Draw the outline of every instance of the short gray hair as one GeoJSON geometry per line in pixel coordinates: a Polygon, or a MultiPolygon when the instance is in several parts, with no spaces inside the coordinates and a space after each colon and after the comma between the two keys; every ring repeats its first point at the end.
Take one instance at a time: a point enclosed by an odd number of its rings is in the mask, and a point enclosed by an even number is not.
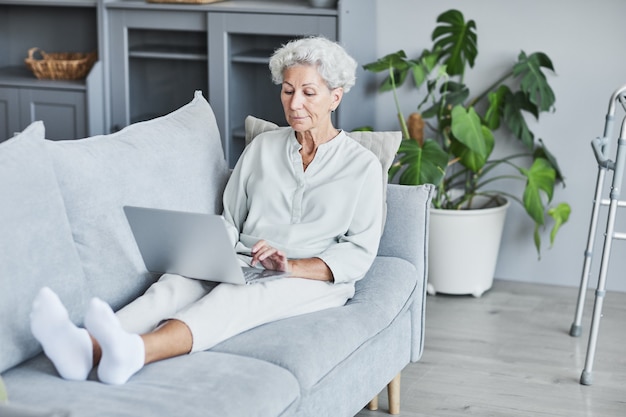
{"type": "Polygon", "coordinates": [[[296,65],[311,65],[316,66],[319,73],[330,89],[342,87],[345,93],[355,84],[357,63],[339,44],[322,37],[308,37],[290,41],[274,52],[270,60],[269,65],[273,82],[277,84],[283,84],[283,70],[296,65]]]}

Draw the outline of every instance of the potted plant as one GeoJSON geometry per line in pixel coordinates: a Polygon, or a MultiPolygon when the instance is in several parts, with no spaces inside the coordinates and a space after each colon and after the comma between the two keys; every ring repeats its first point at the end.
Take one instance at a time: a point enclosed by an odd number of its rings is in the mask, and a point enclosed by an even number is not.
{"type": "MultiPolygon", "coordinates": [[[[546,70],[555,71],[547,54],[538,51],[529,55],[522,51],[505,74],[497,74],[492,84],[477,95],[471,95],[469,86],[465,84],[465,71],[474,66],[478,52],[476,24],[473,20],[466,21],[461,11],[451,9],[439,15],[432,37],[433,45],[414,59],[409,59],[403,50],[385,56],[364,66],[367,71],[387,73],[379,91],[392,91],[403,137],[396,161],[389,171],[390,180],[409,185],[430,183],[436,186],[431,215],[429,273],[430,292],[468,293],[479,295],[491,286],[504,218],[503,212],[511,200],[521,204],[534,223],[534,242],[539,256],[541,252],[541,232],[551,221],[550,244],[554,242],[557,231],[568,219],[571,208],[566,202],[551,206],[556,184],[563,183],[563,177],[556,160],[541,139],[535,137],[524,118],[553,110],[555,97],[545,74],[546,70]],[[478,209],[486,209],[498,212],[500,225],[495,227],[496,243],[460,243],[460,227],[456,222],[452,228],[456,235],[440,249],[433,247],[433,242],[444,238],[444,234],[434,229],[439,223],[448,223],[450,219],[440,220],[438,214],[466,216],[470,225],[476,226],[478,209]],[[410,77],[420,97],[416,111],[405,118],[399,104],[397,89],[410,77]],[[496,143],[495,132],[500,136],[519,138],[520,146],[505,157],[491,158],[496,143]],[[493,249],[491,266],[483,267],[483,283],[469,284],[470,266],[490,256],[484,252],[487,246],[493,249]],[[441,266],[446,271],[441,279],[461,280],[459,289],[440,283],[435,275],[441,266]],[[525,184],[521,195],[516,194],[509,183],[503,181],[520,180],[525,184]],[[466,258],[450,253],[453,246],[458,246],[466,258]],[[460,272],[449,272],[446,267],[460,265],[460,272]],[[499,181],[504,186],[495,188],[499,181]],[[443,257],[443,263],[436,262],[443,257]]],[[[469,237],[483,238],[486,233],[485,225],[469,231],[469,237]]]]}

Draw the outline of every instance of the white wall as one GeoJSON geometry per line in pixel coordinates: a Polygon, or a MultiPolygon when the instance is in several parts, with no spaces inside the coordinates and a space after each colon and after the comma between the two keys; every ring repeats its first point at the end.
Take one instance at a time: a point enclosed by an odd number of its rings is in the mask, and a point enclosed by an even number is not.
{"type": "MultiPolygon", "coordinates": [[[[378,57],[403,48],[411,58],[417,56],[423,48],[431,45],[430,37],[438,14],[450,8],[459,8],[467,19],[476,20],[479,51],[476,65],[467,78],[468,84],[476,91],[502,72],[503,65],[514,61],[521,49],[528,53],[543,51],[552,59],[556,72],[549,80],[556,94],[556,112],[542,116],[534,131],[556,155],[566,178],[566,188],[558,190],[554,202],[567,201],[573,207],[569,223],[562,228],[552,249],[544,248],[541,260],[537,259],[531,236],[533,227],[519,205],[513,204],[507,219],[496,276],[503,279],[573,286],[579,286],[590,218],[597,168],[590,146],[591,139],[602,135],[610,96],[618,88],[626,84],[626,26],[622,23],[626,12],[626,0],[536,0],[514,1],[490,0],[378,0],[378,57]]],[[[626,241],[615,241],[613,247],[607,283],[608,290],[626,291],[626,241]]],[[[375,128],[379,130],[397,129],[391,94],[377,96],[377,116],[375,128]]],[[[604,237],[601,232],[596,241],[590,286],[596,285],[604,237]]],[[[400,93],[406,115],[418,105],[415,93],[407,89],[400,93]]],[[[618,219],[617,231],[626,231],[626,210],[618,219]]],[[[620,117],[616,124],[613,146],[615,150],[623,113],[618,113],[620,117]]],[[[599,231],[604,232],[606,216],[601,216],[599,231]]]]}

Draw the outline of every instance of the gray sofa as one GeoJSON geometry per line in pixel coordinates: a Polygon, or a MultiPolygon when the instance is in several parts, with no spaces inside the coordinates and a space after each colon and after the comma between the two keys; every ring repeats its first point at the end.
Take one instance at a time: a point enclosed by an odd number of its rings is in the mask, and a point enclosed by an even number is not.
{"type": "MultiPolygon", "coordinates": [[[[232,338],[210,350],[148,365],[123,386],[100,384],[93,373],[86,382],[67,381],[60,378],[29,331],[29,314],[32,300],[41,286],[47,285],[60,295],[74,322],[80,326],[88,299],[97,295],[117,309],[141,294],[156,278],[146,271],[123,214],[122,205],[139,205],[200,212],[221,212],[220,196],[228,174],[212,109],[198,92],[190,103],[167,116],[134,124],[114,134],[70,141],[46,141],[42,122],[36,122],[16,137],[0,144],[0,372],[8,394],[8,402],[0,405],[0,416],[21,415],[125,416],[293,416],[354,416],[410,362],[419,361],[423,349],[427,226],[432,187],[387,186],[387,219],[377,259],[366,277],[357,283],[356,295],[345,306],[267,324],[232,338]]],[[[368,145],[388,167],[393,153],[372,134],[368,145]]]]}

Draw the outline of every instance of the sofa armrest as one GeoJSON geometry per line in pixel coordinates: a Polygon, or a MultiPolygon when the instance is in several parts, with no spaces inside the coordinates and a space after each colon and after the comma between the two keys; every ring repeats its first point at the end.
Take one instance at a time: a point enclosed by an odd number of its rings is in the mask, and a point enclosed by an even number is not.
{"type": "Polygon", "coordinates": [[[429,184],[418,186],[408,186],[389,183],[387,191],[387,217],[378,252],[378,256],[389,256],[402,258],[414,264],[418,270],[426,266],[428,234],[429,211],[434,187],[429,184]]]}
{"type": "Polygon", "coordinates": [[[434,186],[430,185],[414,186],[406,186],[389,183],[387,193],[387,217],[385,227],[378,251],[378,256],[398,257],[406,260],[415,266],[417,278],[417,284],[409,306],[411,321],[411,361],[416,362],[421,358],[424,347],[424,334],[426,295],[428,264],[428,247],[429,215],[434,186]]]}

